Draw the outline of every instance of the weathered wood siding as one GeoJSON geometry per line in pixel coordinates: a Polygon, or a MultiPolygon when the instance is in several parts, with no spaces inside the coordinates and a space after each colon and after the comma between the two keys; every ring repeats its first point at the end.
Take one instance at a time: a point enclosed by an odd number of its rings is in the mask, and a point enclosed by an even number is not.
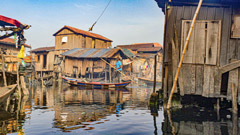
{"type": "Polygon", "coordinates": [[[110,46],[111,46],[111,42],[107,41],[105,41],[98,39],[94,39],[90,37],[85,36],[77,34],[75,34],[72,32],[66,29],[64,29],[55,36],[55,48],[58,49],[65,49],[82,48],[93,48],[93,40],[95,40],[94,47],[97,48],[106,48],[110,46]],[[62,39],[63,37],[67,37],[67,41],[66,43],[62,43],[62,39]]]}
{"type": "MultiPolygon", "coordinates": [[[[230,37],[232,14],[233,9],[229,6],[222,6],[220,7],[208,6],[205,5],[201,7],[199,14],[197,18],[197,23],[200,21],[209,21],[211,24],[208,25],[208,34],[211,33],[214,35],[216,29],[214,29],[216,24],[210,21],[220,21],[220,31],[219,38],[217,34],[215,34],[215,37],[203,37],[201,33],[204,32],[205,24],[200,25],[196,25],[197,27],[191,38],[198,37],[196,41],[192,43],[190,41],[188,49],[193,51],[189,54],[187,53],[183,64],[180,72],[179,81],[180,95],[188,94],[201,95],[207,97],[216,97],[220,96],[221,76],[219,73],[219,67],[229,64],[231,59],[240,59],[240,40],[231,38],[230,37]],[[205,38],[206,46],[195,45],[195,49],[190,45],[196,44],[200,44],[205,38]],[[212,43],[208,43],[209,40],[212,43]],[[209,54],[212,56],[214,57],[210,57],[209,54]],[[209,38],[214,38],[213,40],[209,38]]],[[[170,9],[167,10],[166,19],[167,17],[166,26],[166,34],[164,46],[164,69],[168,71],[168,74],[163,77],[167,80],[164,86],[170,92],[172,86],[180,56],[183,45],[182,44],[186,37],[182,36],[188,31],[182,31],[182,24],[184,20],[192,20],[197,6],[170,6],[170,9]]]]}

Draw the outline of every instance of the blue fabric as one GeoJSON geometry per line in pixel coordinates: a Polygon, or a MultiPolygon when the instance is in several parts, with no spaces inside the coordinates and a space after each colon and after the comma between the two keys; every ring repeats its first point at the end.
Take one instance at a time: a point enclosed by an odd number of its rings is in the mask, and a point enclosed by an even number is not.
{"type": "Polygon", "coordinates": [[[117,60],[116,66],[117,70],[122,71],[122,68],[120,68],[121,66],[122,65],[120,59],[118,62],[117,60]],[[118,68],[119,68],[119,69],[118,70],[118,68]]]}

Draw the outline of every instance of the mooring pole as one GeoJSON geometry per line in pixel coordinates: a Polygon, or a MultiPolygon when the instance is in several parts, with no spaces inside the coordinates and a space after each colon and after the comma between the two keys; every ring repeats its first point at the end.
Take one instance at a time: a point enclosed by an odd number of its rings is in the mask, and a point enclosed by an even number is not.
{"type": "Polygon", "coordinates": [[[192,22],[190,30],[189,30],[185,45],[184,44],[184,48],[182,54],[181,59],[179,63],[177,71],[175,77],[173,86],[171,90],[171,93],[168,100],[167,109],[170,109],[171,105],[171,103],[172,97],[176,87],[179,74],[181,67],[183,62],[184,56],[186,52],[190,38],[193,30],[196,19],[202,4],[203,0],[200,0],[196,11],[192,22]]]}

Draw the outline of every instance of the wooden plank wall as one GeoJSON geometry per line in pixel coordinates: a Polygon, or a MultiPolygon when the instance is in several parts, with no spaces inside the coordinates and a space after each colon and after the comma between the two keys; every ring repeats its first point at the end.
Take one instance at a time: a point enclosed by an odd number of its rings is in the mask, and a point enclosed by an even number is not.
{"type": "MultiPolygon", "coordinates": [[[[92,42],[93,38],[80,35],[77,35],[70,31],[66,29],[63,30],[55,36],[55,48],[58,49],[65,49],[82,48],[92,48],[92,42]],[[67,41],[66,43],[62,43],[62,38],[66,36],[67,37],[67,41]]],[[[99,39],[95,39],[95,48],[106,48],[110,46],[111,46],[111,42],[106,42],[102,40],[99,39]]]]}
{"type": "MultiPolygon", "coordinates": [[[[232,13],[232,8],[225,6],[220,7],[206,6],[202,6],[198,15],[197,20],[221,20],[221,25],[220,46],[218,52],[220,53],[216,62],[213,58],[208,60],[206,65],[199,63],[195,64],[191,64],[185,63],[182,68],[180,72],[179,81],[180,95],[189,94],[201,95],[207,97],[217,97],[220,95],[221,77],[218,71],[219,67],[228,64],[231,59],[240,59],[240,41],[237,39],[231,39],[230,36],[231,25],[232,13]],[[214,66],[215,62],[218,66],[214,66]]],[[[181,52],[180,53],[181,48],[182,20],[192,20],[197,6],[171,6],[168,11],[166,31],[166,36],[164,54],[164,63],[165,67],[168,67],[167,85],[165,85],[170,93],[177,66],[176,66],[179,61],[181,52]],[[176,25],[176,29],[174,29],[174,25],[176,25]],[[178,38],[174,38],[175,35],[178,38]]],[[[195,48],[193,50],[202,50],[205,48],[195,48]]],[[[195,55],[199,55],[197,51],[192,53],[195,55]]],[[[201,36],[196,33],[195,37],[196,36],[201,36]]],[[[210,43],[207,47],[211,47],[210,43]]],[[[214,32],[213,30],[208,32],[214,32]]]]}

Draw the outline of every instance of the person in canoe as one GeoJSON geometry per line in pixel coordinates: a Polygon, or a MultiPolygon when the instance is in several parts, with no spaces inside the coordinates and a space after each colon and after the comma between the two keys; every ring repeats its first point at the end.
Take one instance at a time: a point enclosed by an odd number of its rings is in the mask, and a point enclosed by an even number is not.
{"type": "Polygon", "coordinates": [[[121,82],[121,73],[119,72],[122,72],[122,65],[121,58],[117,58],[116,67],[117,71],[116,72],[116,77],[118,80],[118,82],[121,82]]]}

